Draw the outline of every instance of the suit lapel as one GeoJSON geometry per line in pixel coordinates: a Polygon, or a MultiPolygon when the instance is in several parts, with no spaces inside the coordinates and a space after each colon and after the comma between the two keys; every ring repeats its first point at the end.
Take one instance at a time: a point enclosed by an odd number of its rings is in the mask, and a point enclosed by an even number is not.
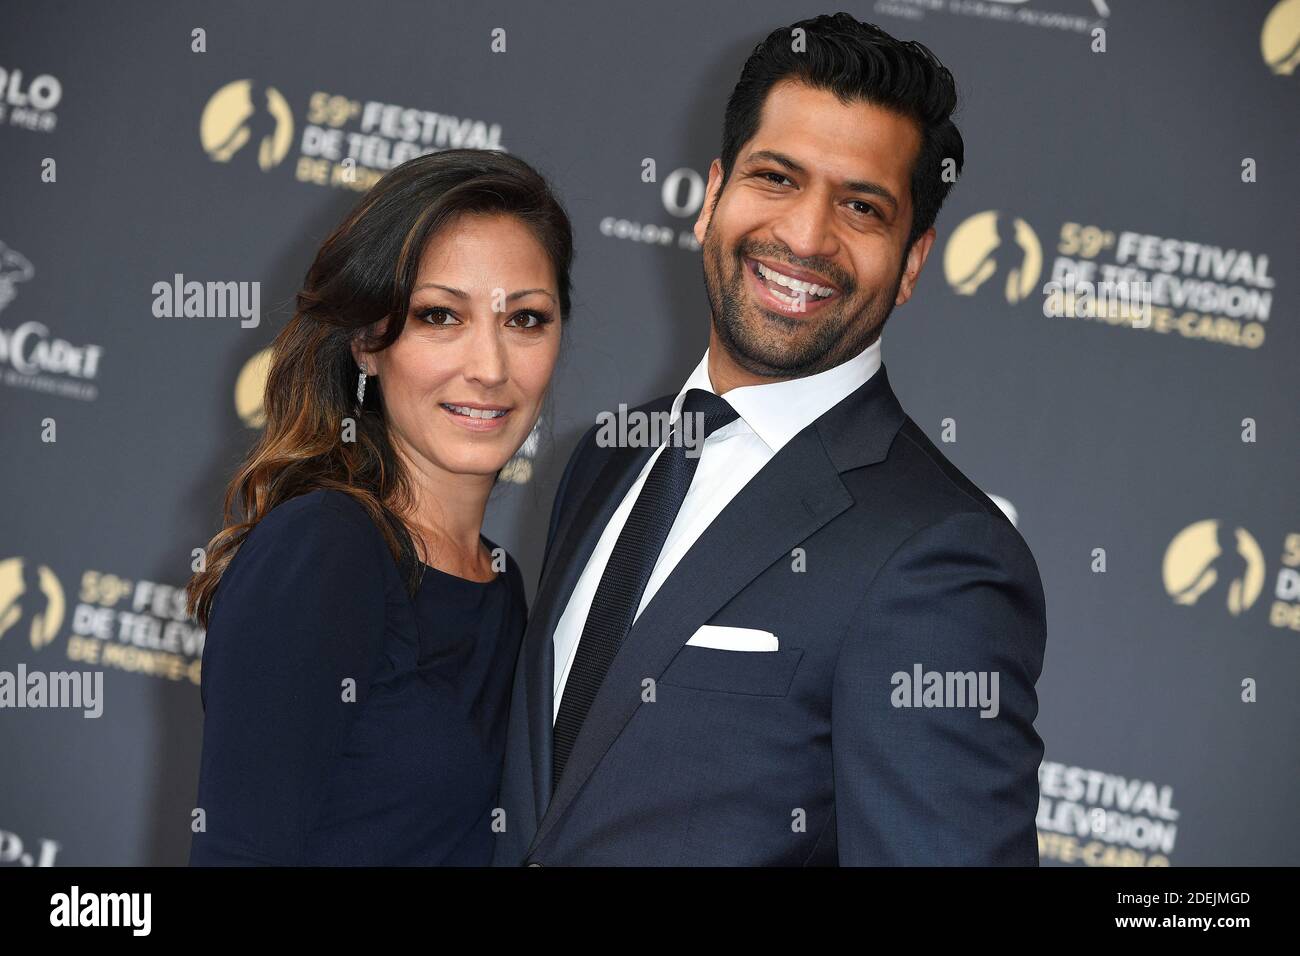
{"type": "Polygon", "coordinates": [[[734,498],[694,543],[642,612],[614,658],[574,744],[574,748],[529,851],[544,840],[640,704],[641,680],[659,677],[692,632],[763,571],[853,502],[810,427],[791,440],[734,498]]]}
{"type": "Polygon", "coordinates": [[[611,517],[655,449],[646,447],[632,448],[622,447],[615,449],[590,490],[583,499],[574,517],[558,530],[553,553],[548,556],[524,637],[530,741],[537,820],[541,820],[551,797],[551,779],[553,732],[554,631],[580,576],[611,517]]]}

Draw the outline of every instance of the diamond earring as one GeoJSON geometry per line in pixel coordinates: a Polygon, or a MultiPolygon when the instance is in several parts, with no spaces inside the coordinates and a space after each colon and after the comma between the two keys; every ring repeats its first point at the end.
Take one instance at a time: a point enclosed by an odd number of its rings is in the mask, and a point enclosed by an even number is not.
{"type": "Polygon", "coordinates": [[[367,372],[364,367],[360,367],[360,371],[358,379],[357,394],[357,402],[359,406],[364,402],[365,387],[367,376],[367,372]]]}

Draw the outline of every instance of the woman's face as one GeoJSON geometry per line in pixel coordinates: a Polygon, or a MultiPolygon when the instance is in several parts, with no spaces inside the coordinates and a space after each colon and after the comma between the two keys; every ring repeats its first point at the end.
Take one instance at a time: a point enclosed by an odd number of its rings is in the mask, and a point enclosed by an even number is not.
{"type": "Polygon", "coordinates": [[[494,475],[518,450],[536,422],[558,356],[561,328],[557,281],[551,261],[530,230],[516,218],[501,214],[463,214],[430,240],[423,252],[405,326],[389,348],[367,355],[354,343],[356,361],[378,377],[391,438],[421,466],[458,474],[494,475]]]}

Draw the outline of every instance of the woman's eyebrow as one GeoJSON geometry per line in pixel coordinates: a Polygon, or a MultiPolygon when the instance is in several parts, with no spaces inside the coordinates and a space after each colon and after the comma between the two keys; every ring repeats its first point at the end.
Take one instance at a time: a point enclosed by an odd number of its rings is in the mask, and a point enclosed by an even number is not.
{"type": "MultiPolygon", "coordinates": [[[[469,299],[469,294],[463,290],[433,282],[426,282],[416,287],[413,291],[417,292],[425,288],[438,288],[448,292],[462,299],[469,299]]],[[[556,297],[549,291],[542,288],[533,288],[510,292],[506,298],[508,302],[531,294],[538,293],[548,296],[554,301],[556,297]]]]}

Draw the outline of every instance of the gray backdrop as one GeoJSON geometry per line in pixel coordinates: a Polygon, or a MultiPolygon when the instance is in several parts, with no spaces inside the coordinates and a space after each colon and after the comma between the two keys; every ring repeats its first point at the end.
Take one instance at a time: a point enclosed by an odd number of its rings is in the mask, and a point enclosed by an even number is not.
{"type": "MultiPolygon", "coordinates": [[[[751,47],[771,29],[829,9],[802,3],[319,3],[8,3],[0,17],[0,467],[0,671],[101,671],[103,717],[68,709],[0,709],[0,864],[182,864],[187,856],[202,723],[197,682],[202,636],[176,609],[192,554],[217,528],[221,492],[258,426],[259,356],[283,324],[316,246],[399,151],[493,144],[530,161],[555,182],[576,226],[575,309],[544,430],[495,493],[485,532],[518,557],[533,595],[553,490],[573,443],[598,412],[677,390],[707,344],[707,303],[690,230],[720,138],[723,104],[751,47]],[[260,282],[260,319],[156,317],[153,285],[185,281],[260,282]],[[384,105],[416,111],[433,135],[408,142],[375,124],[384,105]],[[657,182],[641,181],[643,159],[655,159],[657,182]],[[357,182],[340,181],[355,148],[357,182]]],[[[1041,568],[1050,615],[1038,727],[1046,742],[1039,824],[1042,860],[1079,866],[1300,863],[1296,666],[1300,658],[1300,549],[1296,231],[1297,1],[878,0],[850,12],[931,47],[958,78],[967,166],[938,221],[939,235],[914,299],[891,317],[882,354],[905,409],[968,475],[1013,513],[1041,568]],[[1070,260],[1142,269],[1156,296],[1150,328],[1046,313],[1042,285],[1070,260]]]]}

